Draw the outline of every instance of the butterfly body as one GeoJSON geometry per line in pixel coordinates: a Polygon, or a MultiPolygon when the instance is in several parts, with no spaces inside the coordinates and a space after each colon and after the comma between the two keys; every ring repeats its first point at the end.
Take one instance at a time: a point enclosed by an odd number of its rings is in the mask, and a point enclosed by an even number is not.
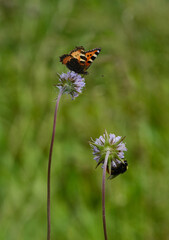
{"type": "Polygon", "coordinates": [[[68,54],[65,54],[60,57],[60,63],[61,61],[63,65],[64,63],[70,70],[80,74],[87,74],[88,72],[86,71],[90,66],[92,63],[96,58],[100,52],[101,50],[101,48],[97,48],[87,51],[86,52],[83,46],[79,46],[81,47],[77,47],[68,54]]]}
{"type": "MultiPolygon", "coordinates": [[[[113,179],[114,178],[120,174],[121,174],[127,171],[128,167],[128,164],[126,160],[123,161],[125,162],[122,162],[118,160],[117,160],[115,161],[114,161],[112,166],[111,167],[111,173],[109,177],[109,179],[113,179]]],[[[107,168],[107,172],[109,173],[109,171],[107,168]]]]}

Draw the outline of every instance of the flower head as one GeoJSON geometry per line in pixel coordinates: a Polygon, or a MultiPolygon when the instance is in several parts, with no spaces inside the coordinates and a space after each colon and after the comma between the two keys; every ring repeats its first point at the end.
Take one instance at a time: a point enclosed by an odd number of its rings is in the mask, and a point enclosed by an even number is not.
{"type": "Polygon", "coordinates": [[[58,73],[59,78],[59,82],[56,86],[58,89],[64,93],[70,94],[72,97],[72,99],[76,98],[82,91],[82,89],[85,85],[85,79],[81,77],[82,76],[78,74],[72,71],[73,72],[68,71],[70,72],[60,74],[60,76],[58,73]]]}
{"type": "Polygon", "coordinates": [[[105,157],[108,150],[110,152],[107,165],[107,172],[110,174],[109,179],[111,179],[126,171],[128,166],[127,162],[124,158],[124,151],[127,151],[127,148],[125,147],[125,143],[123,143],[123,141],[125,137],[117,136],[116,138],[115,134],[111,134],[110,132],[109,136],[107,132],[105,129],[105,133],[94,141],[92,138],[92,142],[91,140],[90,145],[91,146],[93,151],[94,159],[97,163],[97,168],[100,164],[104,164],[105,157]]]}

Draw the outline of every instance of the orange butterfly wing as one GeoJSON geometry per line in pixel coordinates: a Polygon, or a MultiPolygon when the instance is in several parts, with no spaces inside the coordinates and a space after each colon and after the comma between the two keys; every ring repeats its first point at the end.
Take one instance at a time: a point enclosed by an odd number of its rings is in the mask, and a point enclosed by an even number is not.
{"type": "Polygon", "coordinates": [[[70,55],[66,55],[66,54],[61,57],[63,57],[62,61],[63,62],[61,63],[66,65],[68,61],[69,62],[71,60],[71,56],[70,55]]]}
{"type": "Polygon", "coordinates": [[[85,54],[84,48],[81,46],[80,47],[76,47],[75,49],[70,52],[70,55],[75,58],[80,62],[81,60],[81,56],[85,54]]]}
{"type": "Polygon", "coordinates": [[[95,48],[95,49],[85,52],[85,55],[87,59],[85,65],[85,69],[83,70],[87,70],[93,62],[97,57],[101,50],[101,48],[95,48]]]}

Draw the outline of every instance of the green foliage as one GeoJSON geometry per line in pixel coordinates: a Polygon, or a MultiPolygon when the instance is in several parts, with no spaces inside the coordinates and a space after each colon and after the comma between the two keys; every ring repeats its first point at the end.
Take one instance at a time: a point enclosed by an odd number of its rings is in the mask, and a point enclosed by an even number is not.
{"type": "Polygon", "coordinates": [[[82,95],[73,101],[67,95],[62,97],[58,115],[52,165],[52,217],[52,239],[67,240],[102,240],[103,236],[101,212],[101,180],[102,168],[95,170],[95,165],[88,142],[91,137],[95,138],[103,133],[104,129],[117,135],[126,136],[128,171],[112,181],[107,181],[106,200],[107,225],[109,239],[127,240],[144,239],[155,240],[168,239],[169,233],[168,223],[169,219],[168,203],[169,167],[168,155],[169,137],[169,79],[169,30],[168,26],[169,18],[169,4],[166,0],[144,1],[100,1],[93,0],[77,1],[73,0],[39,1],[32,1],[2,0],[0,11],[0,43],[1,47],[0,66],[0,153],[1,157],[0,180],[0,214],[1,218],[0,239],[5,240],[13,240],[46,239],[46,191],[47,165],[55,103],[55,99],[58,93],[53,86],[57,81],[56,73],[67,72],[66,67],[59,62],[59,56],[71,50],[76,46],[83,45],[87,50],[96,47],[101,47],[102,51],[89,70],[89,74],[86,78],[86,88],[82,95]]]}

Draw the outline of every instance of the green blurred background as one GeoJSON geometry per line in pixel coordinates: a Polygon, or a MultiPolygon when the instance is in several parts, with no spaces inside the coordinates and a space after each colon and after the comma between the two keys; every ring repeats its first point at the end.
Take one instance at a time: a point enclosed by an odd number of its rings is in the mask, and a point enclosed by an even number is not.
{"type": "Polygon", "coordinates": [[[56,73],[68,72],[66,67],[59,62],[59,56],[70,51],[76,46],[83,45],[87,50],[101,46],[102,51],[89,70],[89,74],[86,78],[86,86],[83,94],[73,101],[69,96],[64,95],[61,100],[57,122],[53,156],[51,181],[52,235],[51,240],[103,240],[103,235],[101,209],[101,184],[102,172],[101,168],[95,169],[95,164],[88,142],[91,137],[95,138],[102,134],[105,128],[110,132],[122,136],[126,136],[127,151],[126,156],[129,166],[128,172],[111,181],[106,181],[106,205],[107,227],[109,239],[128,240],[144,239],[154,240],[169,239],[169,162],[168,158],[169,140],[169,8],[169,2],[163,0],[137,1],[63,0],[50,1],[31,0],[27,1],[7,0],[0,0],[0,21],[0,172],[0,240],[15,240],[46,239],[46,181],[48,156],[52,129],[55,101],[58,91],[52,86],[58,82],[56,73]]]}

